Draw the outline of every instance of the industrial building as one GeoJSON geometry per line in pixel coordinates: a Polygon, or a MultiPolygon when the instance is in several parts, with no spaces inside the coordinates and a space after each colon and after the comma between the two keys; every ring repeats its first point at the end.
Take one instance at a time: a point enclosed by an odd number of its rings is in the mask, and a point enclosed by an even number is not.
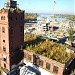
{"type": "MultiPolygon", "coordinates": [[[[19,9],[17,2],[18,1],[8,0],[7,1],[5,4],[5,7],[1,9],[0,10],[0,65],[2,70],[3,70],[1,74],[2,75],[7,75],[14,67],[14,66],[18,64],[22,58],[21,59],[22,55],[21,56],[22,51],[20,49],[22,44],[24,43],[24,11],[19,9]]],[[[13,75],[17,75],[16,74],[18,75],[17,72],[13,75]]]]}

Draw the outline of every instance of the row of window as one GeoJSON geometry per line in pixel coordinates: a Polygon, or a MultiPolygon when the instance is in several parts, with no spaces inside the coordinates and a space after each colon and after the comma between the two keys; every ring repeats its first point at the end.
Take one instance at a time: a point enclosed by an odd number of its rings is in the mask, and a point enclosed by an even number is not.
{"type": "MultiPolygon", "coordinates": [[[[6,48],[7,47],[3,46],[3,51],[6,52],[6,48]]],[[[13,47],[11,47],[11,52],[13,49],[13,47]]],[[[3,43],[5,43],[5,40],[3,40],[3,43]]],[[[13,41],[11,41],[11,44],[13,44],[13,41]]]]}
{"type": "MultiPolygon", "coordinates": [[[[57,74],[58,72],[58,67],[56,66],[53,67],[53,72],[57,74]]],[[[39,60],[39,66],[43,67],[44,63],[44,61],[40,59],[39,60]]],[[[50,70],[51,65],[49,64],[51,63],[46,62],[46,69],[49,70],[50,70]]],[[[32,56],[28,54],[28,60],[31,61],[32,57],[31,59],[32,56]]],[[[26,52],[24,55],[25,59],[26,57],[26,52]]]]}
{"type": "MultiPolygon", "coordinates": [[[[2,32],[5,33],[5,27],[2,27],[2,32]]],[[[6,51],[6,47],[4,45],[3,47],[3,51],[6,51]]],[[[5,43],[5,40],[3,40],[3,43],[5,43]]]]}
{"type": "MultiPolygon", "coordinates": [[[[7,58],[5,55],[3,55],[2,60],[6,62],[7,58]]],[[[4,62],[4,68],[6,68],[6,64],[4,62]]]]}
{"type": "Polygon", "coordinates": [[[5,20],[5,16],[1,16],[1,20],[5,20]]]}
{"type": "MultiPolygon", "coordinates": [[[[10,27],[10,34],[13,34],[13,27],[10,27]]],[[[24,27],[20,26],[20,32],[23,32],[23,28],[24,27]]],[[[5,33],[5,27],[2,27],[2,32],[5,33]]]]}
{"type": "MultiPolygon", "coordinates": [[[[53,67],[53,72],[57,74],[58,72],[58,67],[56,66],[53,67]]],[[[49,70],[50,70],[51,65],[49,64],[51,63],[46,62],[46,69],[49,70]]],[[[39,63],[40,66],[43,67],[43,62],[44,64],[43,60],[40,60],[39,63]]]]}
{"type": "MultiPolygon", "coordinates": [[[[5,16],[1,16],[1,20],[5,20],[5,16]]],[[[14,20],[14,18],[10,17],[10,20],[14,20]]],[[[17,16],[15,19],[18,20],[17,16]]],[[[22,16],[20,19],[23,20],[22,16]]]]}
{"type": "MultiPolygon", "coordinates": [[[[14,18],[10,17],[11,22],[13,19],[14,21],[14,18]]],[[[21,20],[23,20],[22,16],[20,19],[21,20]]],[[[18,20],[17,16],[15,19],[16,19],[17,20],[18,20]]]]}

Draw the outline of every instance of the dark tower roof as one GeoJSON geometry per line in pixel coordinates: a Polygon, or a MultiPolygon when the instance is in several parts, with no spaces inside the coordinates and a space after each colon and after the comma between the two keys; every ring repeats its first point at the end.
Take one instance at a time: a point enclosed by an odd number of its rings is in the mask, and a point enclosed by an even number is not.
{"type": "Polygon", "coordinates": [[[17,1],[9,0],[7,0],[6,4],[5,2],[5,7],[8,9],[13,8],[17,8],[17,1]]]}

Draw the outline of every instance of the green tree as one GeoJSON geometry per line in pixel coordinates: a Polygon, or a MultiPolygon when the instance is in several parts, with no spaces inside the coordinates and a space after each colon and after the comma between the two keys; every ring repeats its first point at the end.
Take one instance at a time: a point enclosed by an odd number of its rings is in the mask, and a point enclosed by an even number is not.
{"type": "Polygon", "coordinates": [[[75,31],[73,28],[71,28],[67,30],[67,31],[69,35],[69,39],[68,37],[69,41],[71,41],[72,44],[73,38],[75,31]]]}

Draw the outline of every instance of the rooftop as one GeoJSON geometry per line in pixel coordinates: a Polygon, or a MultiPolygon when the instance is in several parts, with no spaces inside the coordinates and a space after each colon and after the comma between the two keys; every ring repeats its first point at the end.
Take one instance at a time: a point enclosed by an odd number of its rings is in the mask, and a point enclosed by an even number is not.
{"type": "MultiPolygon", "coordinates": [[[[58,62],[63,63],[63,64],[72,56],[73,52],[71,51],[68,53],[66,50],[67,45],[64,45],[53,42],[48,40],[42,41],[36,41],[36,39],[34,43],[33,41],[35,40],[30,41],[31,44],[28,43],[27,42],[26,49],[27,50],[31,52],[34,52],[35,53],[46,57],[57,61],[58,62]],[[31,43],[31,42],[32,42],[33,43],[31,43]],[[39,43],[36,43],[37,42],[39,43]]],[[[37,38],[37,40],[38,40],[38,39],[37,38]]],[[[27,41],[27,40],[26,39],[26,41],[27,41]]]]}

